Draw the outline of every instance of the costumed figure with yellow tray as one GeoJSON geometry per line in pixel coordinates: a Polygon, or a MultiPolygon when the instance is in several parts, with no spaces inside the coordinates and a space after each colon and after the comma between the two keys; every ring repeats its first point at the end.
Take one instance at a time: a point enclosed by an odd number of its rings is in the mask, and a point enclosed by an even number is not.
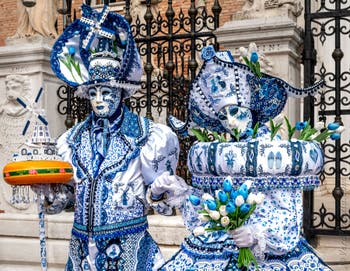
{"type": "MultiPolygon", "coordinates": [[[[93,112],[85,120],[71,128],[58,139],[58,151],[64,160],[72,164],[74,169],[74,186],[75,198],[74,221],[66,271],[91,270],[105,270],[146,271],[157,270],[165,262],[158,247],[148,232],[147,213],[149,205],[161,214],[170,215],[173,211],[173,206],[183,201],[187,190],[187,185],[182,179],[174,175],[178,159],[179,145],[176,135],[167,126],[155,123],[150,120],[130,112],[122,101],[140,88],[142,71],[140,56],[129,25],[123,17],[113,12],[106,6],[99,12],[86,5],[82,5],[82,18],[77,20],[67,27],[55,43],[51,55],[51,66],[56,75],[72,87],[77,87],[77,94],[90,100],[93,112]]],[[[61,201],[65,199],[54,197],[54,201],[61,201]]],[[[58,208],[56,212],[62,211],[58,208]]]]}

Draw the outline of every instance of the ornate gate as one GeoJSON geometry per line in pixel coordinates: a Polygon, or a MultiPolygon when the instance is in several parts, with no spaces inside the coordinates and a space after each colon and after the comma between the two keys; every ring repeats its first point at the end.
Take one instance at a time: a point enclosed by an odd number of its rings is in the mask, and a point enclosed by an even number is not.
{"type": "MultiPolygon", "coordinates": [[[[173,1],[169,1],[165,14],[151,14],[151,0],[146,0],[146,10],[143,17],[132,18],[130,11],[130,0],[126,1],[125,16],[131,24],[143,63],[145,73],[140,91],[126,102],[133,111],[156,121],[165,122],[170,114],[182,120],[187,117],[187,103],[190,83],[196,75],[196,70],[199,65],[198,60],[199,53],[204,46],[211,44],[218,48],[217,40],[213,32],[219,25],[219,16],[221,9],[218,0],[214,1],[210,15],[205,7],[195,7],[195,0],[191,0],[187,10],[180,9],[177,15],[173,7],[173,1]]],[[[58,107],[59,113],[66,115],[66,126],[71,127],[77,121],[83,120],[90,110],[88,102],[75,97],[71,88],[63,86],[58,89],[58,95],[61,100],[58,107]]],[[[188,137],[180,137],[181,150],[178,168],[178,174],[188,180],[188,174],[186,166],[187,152],[192,140],[188,137]]]]}
{"type": "Polygon", "coordinates": [[[343,134],[341,139],[324,143],[323,148],[325,152],[325,168],[321,175],[323,186],[332,191],[328,200],[325,196],[320,200],[314,201],[315,192],[304,193],[304,205],[305,209],[304,222],[305,235],[309,239],[315,235],[350,235],[350,217],[349,200],[344,196],[346,192],[346,186],[349,186],[350,166],[349,122],[350,88],[349,56],[347,52],[350,44],[349,36],[350,32],[350,2],[339,0],[327,0],[315,1],[305,0],[305,36],[303,60],[304,66],[304,80],[305,86],[310,86],[316,79],[325,78],[326,86],[316,98],[305,98],[304,108],[305,120],[309,119],[313,122],[321,121],[325,123],[338,122],[346,126],[347,132],[343,134]]]}

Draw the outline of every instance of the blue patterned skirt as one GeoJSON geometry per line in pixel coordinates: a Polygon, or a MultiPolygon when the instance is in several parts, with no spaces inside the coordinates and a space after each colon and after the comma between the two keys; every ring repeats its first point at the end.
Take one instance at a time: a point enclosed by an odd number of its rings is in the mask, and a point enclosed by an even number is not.
{"type": "MultiPolygon", "coordinates": [[[[206,240],[191,235],[184,240],[179,251],[158,270],[163,271],[237,271],[244,270],[237,267],[238,248],[235,246],[233,241],[229,238],[221,242],[206,242],[206,240]]],[[[266,254],[264,261],[258,262],[260,271],[332,271],[315,253],[312,247],[302,238],[294,250],[286,254],[278,256],[266,254]]],[[[247,270],[252,271],[257,270],[253,265],[247,270]]]]}

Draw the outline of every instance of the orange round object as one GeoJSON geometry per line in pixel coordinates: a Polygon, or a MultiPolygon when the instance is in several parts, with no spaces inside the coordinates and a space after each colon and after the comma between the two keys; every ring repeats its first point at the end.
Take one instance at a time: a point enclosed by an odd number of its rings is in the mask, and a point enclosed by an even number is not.
{"type": "Polygon", "coordinates": [[[8,184],[13,185],[23,185],[38,184],[61,183],[68,183],[71,179],[73,175],[73,171],[72,167],[70,163],[64,161],[54,160],[31,160],[27,161],[10,162],[6,165],[3,170],[3,175],[4,179],[8,184]]]}

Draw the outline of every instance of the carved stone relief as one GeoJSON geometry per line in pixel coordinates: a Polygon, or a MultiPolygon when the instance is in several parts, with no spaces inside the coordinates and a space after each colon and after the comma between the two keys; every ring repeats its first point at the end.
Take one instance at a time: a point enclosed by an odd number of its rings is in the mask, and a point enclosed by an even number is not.
{"type": "Polygon", "coordinates": [[[246,1],[241,11],[237,12],[233,17],[236,19],[245,19],[266,17],[275,16],[287,15],[295,18],[301,15],[303,9],[301,0],[246,0],[246,1]]]}
{"type": "MultiPolygon", "coordinates": [[[[1,99],[4,101],[0,106],[0,125],[1,129],[0,136],[0,164],[3,169],[4,165],[12,160],[12,156],[14,152],[18,151],[19,146],[23,144],[25,140],[30,138],[31,134],[31,125],[29,128],[25,136],[22,136],[22,131],[26,121],[30,117],[30,113],[17,102],[17,97],[19,97],[26,102],[30,101],[31,93],[31,88],[28,76],[16,75],[8,75],[5,80],[6,90],[1,92],[7,94],[1,99]]],[[[2,196],[1,203],[6,203],[10,206],[5,206],[1,204],[0,209],[11,209],[12,206],[16,209],[25,209],[29,208],[30,204],[23,204],[25,203],[18,204],[11,202],[12,188],[2,180],[0,182],[0,188],[2,196]]]]}

